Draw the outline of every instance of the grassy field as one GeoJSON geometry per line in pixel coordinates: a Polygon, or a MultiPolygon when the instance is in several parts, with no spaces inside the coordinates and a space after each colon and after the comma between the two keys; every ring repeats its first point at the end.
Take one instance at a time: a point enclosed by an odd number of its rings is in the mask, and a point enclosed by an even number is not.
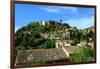
{"type": "Polygon", "coordinates": [[[78,62],[90,62],[94,61],[94,52],[93,48],[89,47],[83,47],[85,46],[81,47],[80,48],[80,52],[78,53],[72,54],[70,57],[70,61],[73,62],[77,63],[78,62]]]}

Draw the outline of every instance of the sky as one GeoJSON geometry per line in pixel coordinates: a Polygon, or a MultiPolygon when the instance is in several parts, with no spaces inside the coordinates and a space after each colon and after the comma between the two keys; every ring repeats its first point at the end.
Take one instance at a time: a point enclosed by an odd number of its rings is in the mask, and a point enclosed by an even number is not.
{"type": "Polygon", "coordinates": [[[25,26],[31,22],[38,21],[44,21],[53,20],[58,21],[62,20],[64,22],[62,23],[67,23],[71,26],[73,27],[77,27],[79,29],[84,29],[89,27],[94,26],[94,15],[95,11],[94,13],[94,8],[88,8],[78,7],[62,6],[54,6],[42,5],[38,5],[22,4],[15,4],[15,31],[16,31],[20,28],[24,26],[25,26]]]}

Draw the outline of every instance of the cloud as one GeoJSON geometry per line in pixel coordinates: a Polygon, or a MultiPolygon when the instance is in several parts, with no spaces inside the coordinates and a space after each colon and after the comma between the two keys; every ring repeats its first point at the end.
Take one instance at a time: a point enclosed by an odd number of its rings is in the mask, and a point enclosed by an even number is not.
{"type": "Polygon", "coordinates": [[[48,7],[44,7],[40,8],[40,9],[50,13],[59,13],[59,12],[63,13],[64,12],[69,13],[73,13],[77,12],[77,8],[73,7],[62,7],[54,6],[50,6],[48,7]]]}
{"type": "Polygon", "coordinates": [[[65,10],[71,13],[75,13],[79,10],[75,7],[60,7],[60,8],[65,10]]]}
{"type": "Polygon", "coordinates": [[[55,13],[53,12],[57,13],[55,12],[60,12],[60,10],[59,9],[51,8],[40,8],[43,10],[47,12],[55,13]]]}
{"type": "Polygon", "coordinates": [[[64,22],[69,24],[69,25],[77,27],[79,29],[84,29],[89,27],[94,26],[94,16],[89,16],[87,17],[79,18],[68,20],[69,21],[64,21],[64,22]]]}

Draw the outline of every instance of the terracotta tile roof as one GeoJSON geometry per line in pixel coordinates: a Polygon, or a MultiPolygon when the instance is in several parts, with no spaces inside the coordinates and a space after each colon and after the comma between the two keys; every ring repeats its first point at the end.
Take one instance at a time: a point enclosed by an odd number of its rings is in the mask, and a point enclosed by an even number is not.
{"type": "Polygon", "coordinates": [[[46,62],[49,62],[52,61],[50,62],[54,61],[66,59],[69,57],[67,56],[66,56],[65,52],[61,49],[63,48],[55,48],[51,49],[41,49],[29,50],[19,51],[17,56],[16,63],[16,64],[20,64],[27,63],[28,60],[30,60],[34,62],[40,58],[41,59],[46,62]]]}

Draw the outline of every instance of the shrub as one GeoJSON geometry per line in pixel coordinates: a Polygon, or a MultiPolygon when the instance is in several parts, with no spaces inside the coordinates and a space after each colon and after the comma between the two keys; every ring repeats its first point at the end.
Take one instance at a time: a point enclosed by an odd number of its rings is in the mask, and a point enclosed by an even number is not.
{"type": "Polygon", "coordinates": [[[44,64],[45,62],[40,58],[38,58],[35,62],[35,64],[44,64]]]}
{"type": "Polygon", "coordinates": [[[31,66],[29,65],[36,64],[44,64],[45,62],[40,58],[38,58],[38,59],[34,61],[30,60],[27,60],[26,65],[31,66]]]}
{"type": "Polygon", "coordinates": [[[93,48],[89,47],[80,47],[80,52],[78,53],[72,54],[70,57],[70,61],[73,62],[89,62],[94,61],[94,57],[93,48]]]}

